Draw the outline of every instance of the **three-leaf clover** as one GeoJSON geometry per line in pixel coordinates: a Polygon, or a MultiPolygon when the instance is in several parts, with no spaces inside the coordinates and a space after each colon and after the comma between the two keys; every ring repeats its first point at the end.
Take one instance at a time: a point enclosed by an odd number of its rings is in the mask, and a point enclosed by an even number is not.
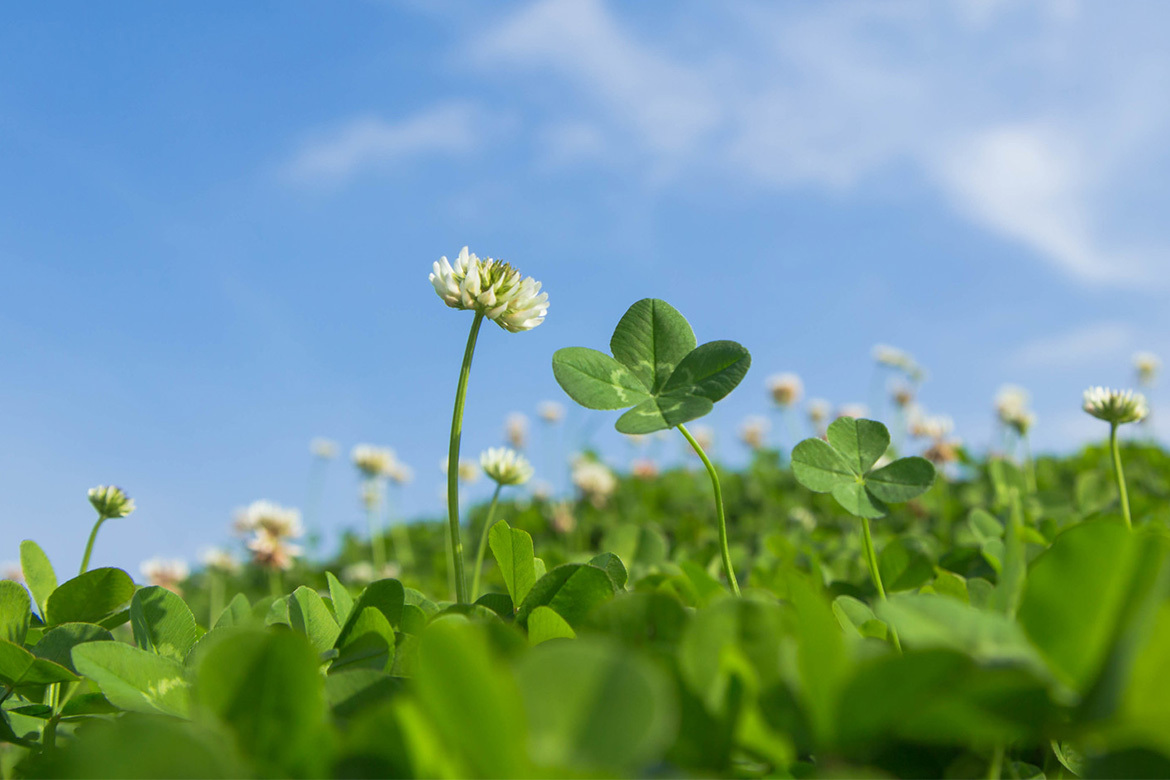
{"type": "Polygon", "coordinates": [[[843,508],[857,517],[876,519],[885,516],[888,510],[887,504],[907,501],[924,493],[933,484],[935,469],[929,461],[920,457],[905,457],[892,462],[879,469],[871,470],[889,447],[890,439],[886,426],[876,421],[843,417],[832,423],[827,430],[827,442],[818,438],[805,439],[795,447],[792,454],[792,465],[797,481],[814,492],[830,493],[843,508]]]}
{"type": "Polygon", "coordinates": [[[674,427],[705,415],[740,383],[750,366],[751,358],[747,349],[734,341],[712,341],[699,346],[688,322],[678,311],[662,300],[645,298],[632,305],[618,323],[610,342],[611,356],[593,349],[574,347],[560,349],[553,355],[553,370],[558,383],[572,399],[586,408],[602,410],[630,409],[616,421],[616,430],[629,434],[645,434],[674,427]]]}

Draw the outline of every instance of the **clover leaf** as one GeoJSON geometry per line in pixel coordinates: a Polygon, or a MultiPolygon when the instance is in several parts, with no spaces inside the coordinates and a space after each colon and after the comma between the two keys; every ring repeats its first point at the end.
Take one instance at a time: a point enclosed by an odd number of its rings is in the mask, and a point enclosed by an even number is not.
{"type": "Polygon", "coordinates": [[[887,504],[907,501],[920,495],[932,485],[935,475],[934,466],[922,457],[901,458],[875,470],[873,466],[889,448],[890,438],[886,426],[876,421],[843,417],[830,424],[827,433],[827,441],[817,438],[806,439],[798,444],[792,452],[792,464],[796,480],[813,492],[830,493],[841,506],[855,516],[873,519],[885,516],[888,511],[887,504]]]}
{"type": "Polygon", "coordinates": [[[610,343],[612,356],[593,349],[574,347],[560,349],[553,355],[553,373],[559,384],[572,399],[586,408],[602,410],[630,409],[616,421],[617,431],[630,434],[645,434],[674,427],[705,415],[740,383],[750,366],[751,358],[747,349],[733,341],[712,341],[699,346],[688,322],[678,311],[662,300],[645,298],[632,305],[618,323],[610,343]]]}

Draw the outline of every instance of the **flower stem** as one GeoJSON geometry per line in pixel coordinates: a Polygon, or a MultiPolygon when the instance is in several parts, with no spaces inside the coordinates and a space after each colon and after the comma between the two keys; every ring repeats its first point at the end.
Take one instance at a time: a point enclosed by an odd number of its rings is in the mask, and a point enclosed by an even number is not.
{"type": "Polygon", "coordinates": [[[1128,496],[1120,454],[1117,434],[1119,425],[1112,422],[1110,436],[1110,446],[1112,454],[1115,476],[1118,483],[1122,512],[1127,528],[1132,530],[1132,524],[1128,496]]]}
{"type": "Polygon", "coordinates": [[[1025,475],[1029,492],[1033,494],[1037,492],[1037,484],[1035,464],[1029,437],[1026,433],[1021,436],[1023,442],[1025,463],[1025,475]]]}
{"type": "MultiPolygon", "coordinates": [[[[385,539],[380,526],[378,514],[378,500],[370,500],[367,505],[367,516],[368,530],[371,546],[372,562],[378,577],[382,576],[386,563],[385,539]]],[[[372,481],[366,488],[373,490],[378,486],[372,481]]]]}
{"type": "Polygon", "coordinates": [[[1000,743],[995,746],[991,760],[988,767],[987,776],[988,780],[1000,780],[1002,773],[1002,768],[1005,751],[1004,743],[1000,743]]]}
{"type": "Polygon", "coordinates": [[[459,500],[459,457],[463,415],[467,385],[474,351],[479,330],[484,317],[482,312],[476,311],[468,338],[460,374],[453,413],[448,460],[448,481],[447,490],[450,548],[452,563],[451,569],[455,583],[456,601],[460,603],[467,603],[467,588],[464,571],[462,543],[460,539],[459,500]]]}
{"type": "Polygon", "coordinates": [[[481,537],[478,548],[473,578],[471,597],[473,601],[478,598],[482,567],[490,529],[493,523],[499,495],[503,484],[497,483],[481,533],[481,537]]]}
{"type": "Polygon", "coordinates": [[[208,631],[214,627],[216,619],[223,610],[223,605],[225,586],[223,575],[217,571],[209,570],[209,614],[208,631]]]}
{"type": "MultiPolygon", "coordinates": [[[[878,592],[880,599],[884,601],[887,597],[881,578],[876,554],[872,539],[868,518],[862,517],[863,542],[867,563],[871,573],[872,579],[878,592]]],[[[894,628],[890,625],[890,633],[892,641],[898,652],[902,652],[900,641],[894,628]]]]}
{"type": "Polygon", "coordinates": [[[279,568],[274,567],[269,570],[269,579],[270,593],[274,599],[279,599],[283,594],[282,579],[281,572],[279,568]]]}
{"type": "Polygon", "coordinates": [[[678,429],[686,439],[704,464],[712,482],[716,506],[721,553],[726,575],[732,591],[737,597],[741,595],[737,580],[733,569],[729,550],[725,515],[720,482],[715,468],[700,445],[689,432],[684,425],[678,424],[678,429]]]}
{"type": "Polygon", "coordinates": [[[107,518],[103,515],[100,515],[94,526],[88,539],[80,567],[79,576],[87,571],[93,548],[98,532],[101,526],[107,518]]]}

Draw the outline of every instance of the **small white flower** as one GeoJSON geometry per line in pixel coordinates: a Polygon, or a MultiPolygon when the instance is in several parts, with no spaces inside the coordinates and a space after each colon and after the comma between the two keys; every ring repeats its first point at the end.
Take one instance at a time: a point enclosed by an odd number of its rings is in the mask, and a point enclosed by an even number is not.
{"type": "Polygon", "coordinates": [[[513,412],[508,415],[505,422],[505,432],[507,440],[512,447],[519,450],[524,449],[527,442],[528,428],[528,419],[524,414],[517,412],[513,412]]]}
{"type": "Polygon", "coordinates": [[[247,543],[247,547],[253,554],[253,563],[265,568],[285,570],[292,568],[293,559],[300,556],[304,550],[301,546],[288,542],[284,537],[276,535],[262,527],[257,529],[255,536],[247,543]]]}
{"type": "Polygon", "coordinates": [[[322,437],[313,438],[310,444],[310,451],[314,456],[323,460],[331,460],[336,457],[338,450],[338,446],[336,442],[322,437]]]}
{"type": "Polygon", "coordinates": [[[141,572],[148,580],[151,585],[163,587],[176,592],[180,592],[178,587],[189,575],[189,567],[185,561],[177,559],[165,559],[156,557],[141,563],[141,572]]]}
{"type": "Polygon", "coordinates": [[[1148,404],[1143,394],[1128,390],[1124,391],[1101,387],[1092,387],[1084,392],[1083,410],[1093,416],[1113,424],[1122,424],[1140,421],[1148,415],[1148,404]]]}
{"type": "Polygon", "coordinates": [[[739,431],[741,441],[751,449],[756,450],[761,448],[764,444],[765,439],[770,428],[770,424],[767,418],[757,415],[753,415],[746,418],[741,425],[739,431]]]}
{"type": "Polygon", "coordinates": [[[392,469],[396,459],[394,451],[388,448],[367,444],[359,444],[351,451],[351,459],[353,463],[362,473],[365,477],[370,478],[385,476],[392,469]]]}
{"type": "Polygon", "coordinates": [[[847,403],[841,405],[836,412],[836,419],[847,417],[857,419],[865,419],[868,415],[868,406],[858,403],[847,403]]]}
{"type": "Polygon", "coordinates": [[[601,508],[616,489],[617,485],[616,477],[610,469],[601,462],[588,458],[580,457],[573,462],[571,478],[574,485],[597,507],[601,508]]]}
{"type": "Polygon", "coordinates": [[[240,564],[230,552],[222,548],[212,547],[204,550],[200,555],[200,561],[206,568],[229,574],[237,572],[240,568],[240,564]]]}
{"type": "Polygon", "coordinates": [[[528,460],[514,450],[503,447],[489,449],[482,453],[480,459],[480,464],[485,474],[500,485],[518,485],[527,482],[533,474],[533,469],[528,460]]]}
{"type": "Polygon", "coordinates": [[[392,482],[398,485],[402,485],[407,484],[413,480],[413,469],[402,461],[395,458],[385,472],[385,476],[392,482]]]}
{"type": "Polygon", "coordinates": [[[542,401],[537,408],[537,413],[541,420],[549,424],[555,424],[562,420],[565,414],[565,409],[563,405],[554,401],[542,401]]]}
{"type": "Polygon", "coordinates": [[[88,490],[88,497],[91,504],[102,518],[119,518],[127,516],[134,511],[136,507],[133,499],[129,498],[121,488],[114,486],[99,486],[88,490]]]}
{"type": "Polygon", "coordinates": [[[767,381],[767,388],[773,400],[777,405],[786,408],[800,401],[803,394],[803,383],[799,376],[793,373],[781,373],[769,377],[767,381]]]}
{"type": "Polygon", "coordinates": [[[1001,387],[995,398],[995,407],[997,416],[1001,423],[1013,429],[1021,436],[1026,435],[1036,422],[1036,417],[1028,408],[1030,396],[1027,390],[1018,386],[1009,384],[1001,387]]]}
{"type": "Polygon", "coordinates": [[[954,425],[952,418],[945,415],[928,415],[922,410],[916,407],[909,424],[909,428],[911,435],[917,438],[926,438],[936,441],[944,439],[953,431],[954,425]]]}
{"type": "Polygon", "coordinates": [[[1134,366],[1138,376],[1139,383],[1145,386],[1152,385],[1161,366],[1161,361],[1153,352],[1137,352],[1133,357],[1134,366]]]}
{"type": "Polygon", "coordinates": [[[828,400],[820,398],[813,398],[808,401],[807,406],[807,413],[814,426],[820,426],[827,420],[831,411],[831,404],[828,400]]]}
{"type": "Polygon", "coordinates": [[[544,321],[548,308],[548,295],[540,292],[541,284],[530,277],[524,277],[507,263],[490,258],[482,259],[463,247],[453,267],[445,256],[435,263],[429,278],[438,295],[449,307],[480,312],[509,332],[518,332],[532,329],[544,321]]]}
{"type": "Polygon", "coordinates": [[[268,500],[257,500],[247,507],[237,511],[234,527],[239,532],[263,532],[279,539],[300,537],[304,533],[299,510],[286,508],[268,500]]]}
{"type": "Polygon", "coordinates": [[[641,458],[631,462],[631,472],[633,476],[643,480],[651,480],[658,476],[659,470],[657,463],[653,459],[645,458],[641,458]]]}

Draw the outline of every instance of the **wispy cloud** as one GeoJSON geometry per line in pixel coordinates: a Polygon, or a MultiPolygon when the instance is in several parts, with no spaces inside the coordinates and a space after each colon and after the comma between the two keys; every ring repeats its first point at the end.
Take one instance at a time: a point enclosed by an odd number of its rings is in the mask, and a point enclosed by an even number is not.
{"type": "Polygon", "coordinates": [[[1016,369],[1040,369],[1045,370],[1091,366],[1097,363],[1113,363],[1127,359],[1133,346],[1135,335],[1131,326],[1118,322],[1100,322],[1079,327],[1070,331],[1041,337],[1025,344],[1012,353],[1008,360],[1009,366],[1016,369]]]}
{"type": "Polygon", "coordinates": [[[1062,0],[1016,3],[970,1],[954,4],[851,3],[706,7],[665,24],[639,26],[628,6],[608,6],[600,0],[542,0],[523,7],[465,44],[478,71],[562,82],[583,100],[566,100],[562,91],[541,89],[526,114],[547,149],[536,157],[572,160],[573,141],[589,140],[581,161],[605,158],[620,171],[641,170],[649,183],[693,173],[727,176],[758,186],[852,191],[886,170],[915,171],[969,222],[1024,247],[1075,282],[1138,288],[1170,281],[1162,255],[1170,239],[1163,234],[1129,236],[1130,222],[1112,206],[1138,161],[1160,154],[1170,118],[1153,96],[1170,76],[1170,58],[1154,46],[1120,46],[1148,21],[1090,18],[1077,3],[1062,0]],[[704,25],[718,27],[718,34],[705,34],[704,25]]]}
{"type": "Polygon", "coordinates": [[[369,168],[380,168],[401,160],[428,154],[465,154],[476,149],[480,137],[475,130],[481,112],[473,104],[462,102],[446,102],[394,122],[372,117],[351,119],[317,139],[305,144],[284,167],[285,174],[295,181],[337,183],[369,168]]]}

